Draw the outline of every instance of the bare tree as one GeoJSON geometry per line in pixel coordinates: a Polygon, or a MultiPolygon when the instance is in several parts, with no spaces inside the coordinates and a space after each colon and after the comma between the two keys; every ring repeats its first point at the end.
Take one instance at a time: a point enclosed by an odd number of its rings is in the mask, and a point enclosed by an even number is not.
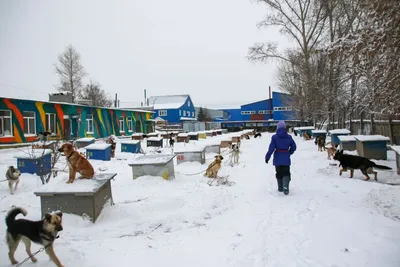
{"type": "Polygon", "coordinates": [[[54,65],[56,71],[60,78],[60,83],[58,89],[60,91],[68,91],[72,93],[72,99],[73,103],[76,103],[77,98],[82,88],[82,80],[86,73],[80,61],[81,60],[80,55],[75,49],[72,45],[68,45],[63,53],[58,56],[58,63],[54,65]]]}
{"type": "Polygon", "coordinates": [[[110,107],[113,105],[113,101],[106,93],[102,88],[101,90],[101,85],[97,82],[92,82],[92,80],[90,80],[89,84],[86,85],[83,89],[80,94],[81,99],[90,100],[91,100],[93,106],[102,107],[110,107]]]}

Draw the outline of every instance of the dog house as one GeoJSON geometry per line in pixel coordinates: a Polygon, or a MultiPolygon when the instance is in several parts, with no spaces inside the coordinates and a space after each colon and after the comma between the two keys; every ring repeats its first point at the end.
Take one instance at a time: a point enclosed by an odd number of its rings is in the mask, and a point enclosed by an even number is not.
{"type": "Polygon", "coordinates": [[[89,159],[97,160],[110,161],[111,157],[111,144],[103,143],[95,143],[85,147],[86,151],[86,158],[89,159]]]}
{"type": "Polygon", "coordinates": [[[66,180],[62,179],[57,179],[41,187],[41,188],[34,192],[35,195],[40,197],[41,205],[42,218],[45,213],[59,210],[63,212],[82,216],[89,216],[94,223],[96,221],[108,200],[111,200],[111,206],[113,203],[111,185],[111,180],[118,174],[114,173],[100,173],[94,175],[93,179],[77,179],[71,184],[66,184],[66,180]]]}
{"type": "Polygon", "coordinates": [[[351,135],[345,136],[345,135],[343,136],[338,136],[339,141],[341,149],[351,151],[355,151],[356,149],[356,141],[355,136],[351,135]]]}
{"type": "Polygon", "coordinates": [[[216,135],[217,134],[213,135],[213,131],[211,130],[207,130],[209,131],[205,131],[207,137],[211,137],[216,135]]]}
{"type": "Polygon", "coordinates": [[[391,149],[395,152],[396,156],[396,162],[397,174],[400,175],[400,146],[391,146],[391,149]]]}
{"type": "Polygon", "coordinates": [[[143,133],[133,133],[131,136],[132,140],[143,140],[143,133]]]}
{"type": "Polygon", "coordinates": [[[141,141],[137,140],[129,140],[125,141],[121,141],[121,152],[136,153],[140,153],[141,149],[141,141]]]}
{"type": "Polygon", "coordinates": [[[218,135],[222,135],[222,129],[219,129],[215,130],[217,134],[218,135]]]}
{"type": "Polygon", "coordinates": [[[149,138],[155,137],[159,137],[159,134],[154,132],[152,133],[148,133],[147,136],[149,138]]]}
{"type": "Polygon", "coordinates": [[[356,142],[356,149],[359,156],[365,157],[369,159],[382,160],[387,160],[387,146],[390,139],[391,138],[380,135],[357,135],[359,136],[355,136],[356,142]]]}
{"type": "Polygon", "coordinates": [[[205,148],[205,153],[214,153],[218,154],[222,153],[220,151],[220,145],[216,144],[212,144],[214,145],[207,145],[205,148]]]}
{"type": "Polygon", "coordinates": [[[166,180],[171,180],[175,178],[174,166],[173,159],[176,155],[158,154],[151,155],[146,155],[136,158],[133,162],[128,165],[132,167],[133,180],[141,176],[159,176],[166,180]]]}
{"type": "Polygon", "coordinates": [[[228,129],[221,129],[221,134],[227,134],[228,133],[228,129]]]}
{"type": "Polygon", "coordinates": [[[87,146],[91,144],[94,144],[95,140],[95,138],[91,137],[85,137],[87,138],[82,138],[75,140],[75,146],[77,149],[86,147],[87,146]]]}
{"type": "Polygon", "coordinates": [[[189,134],[188,132],[189,140],[198,141],[199,139],[199,134],[195,132],[190,132],[189,134]]]}
{"type": "Polygon", "coordinates": [[[159,133],[162,138],[165,139],[170,139],[171,135],[171,133],[163,132],[161,132],[159,133]]]}
{"type": "Polygon", "coordinates": [[[330,130],[329,132],[331,136],[331,141],[332,145],[338,146],[340,143],[338,136],[347,136],[351,134],[351,132],[347,129],[336,129],[334,130],[330,130]]]}
{"type": "Polygon", "coordinates": [[[199,134],[198,135],[199,139],[206,139],[207,137],[207,136],[206,132],[202,131],[197,133],[199,134]]]}
{"type": "Polygon", "coordinates": [[[189,141],[189,135],[185,133],[181,133],[179,134],[178,134],[177,138],[177,142],[181,142],[188,143],[189,141]]]}
{"type": "Polygon", "coordinates": [[[312,130],[311,133],[312,133],[312,137],[317,138],[315,137],[319,137],[321,136],[326,137],[327,131],[325,130],[312,130]]]}
{"type": "Polygon", "coordinates": [[[230,140],[222,140],[220,144],[220,148],[227,148],[231,146],[232,145],[232,141],[230,140]]]}
{"type": "Polygon", "coordinates": [[[198,147],[196,147],[188,148],[182,147],[184,148],[178,148],[174,150],[174,154],[176,155],[177,160],[177,164],[179,164],[185,162],[198,162],[202,164],[206,163],[205,162],[205,147],[196,148],[198,147]]]}
{"type": "Polygon", "coordinates": [[[305,126],[303,127],[298,127],[297,129],[297,133],[301,136],[303,136],[304,133],[307,133],[311,138],[312,134],[312,131],[316,129],[312,126],[305,126]]]}
{"type": "Polygon", "coordinates": [[[239,142],[240,142],[241,138],[241,136],[240,136],[236,135],[238,136],[233,136],[232,138],[232,142],[236,143],[239,142]]]}
{"type": "Polygon", "coordinates": [[[163,147],[163,138],[161,137],[151,137],[147,139],[147,147],[163,147]]]}
{"type": "Polygon", "coordinates": [[[13,157],[17,159],[17,167],[20,171],[22,173],[36,174],[37,176],[45,175],[51,172],[51,156],[52,150],[48,149],[29,149],[22,152],[18,153],[13,157]]]}

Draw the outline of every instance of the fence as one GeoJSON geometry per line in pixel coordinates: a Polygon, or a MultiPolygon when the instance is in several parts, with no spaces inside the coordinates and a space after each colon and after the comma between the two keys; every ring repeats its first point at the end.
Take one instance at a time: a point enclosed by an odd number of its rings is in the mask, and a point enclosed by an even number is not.
{"type": "MultiPolygon", "coordinates": [[[[375,134],[390,137],[394,140],[391,140],[393,144],[400,145],[400,121],[393,121],[391,124],[393,134],[392,138],[390,132],[390,127],[388,121],[375,121],[374,124],[375,130],[375,134]]],[[[361,125],[360,120],[357,120],[352,122],[352,134],[362,134],[367,135],[371,133],[371,121],[367,120],[363,120],[363,126],[361,129],[361,125]]],[[[346,120],[346,128],[350,130],[350,122],[346,120]]]]}

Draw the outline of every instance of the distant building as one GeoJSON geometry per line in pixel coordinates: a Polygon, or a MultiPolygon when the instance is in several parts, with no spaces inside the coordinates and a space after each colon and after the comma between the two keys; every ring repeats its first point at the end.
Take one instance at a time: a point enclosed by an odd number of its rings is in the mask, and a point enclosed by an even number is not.
{"type": "Polygon", "coordinates": [[[153,107],[154,113],[155,111],[154,117],[157,118],[159,117],[168,122],[168,124],[178,124],[184,121],[197,121],[195,112],[195,108],[193,103],[189,95],[168,95],[164,96],[156,96],[150,97],[148,102],[149,106],[153,107]]]}

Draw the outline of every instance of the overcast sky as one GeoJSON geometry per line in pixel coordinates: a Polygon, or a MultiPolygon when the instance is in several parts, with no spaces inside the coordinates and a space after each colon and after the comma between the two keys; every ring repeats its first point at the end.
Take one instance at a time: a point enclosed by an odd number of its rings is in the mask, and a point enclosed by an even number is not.
{"type": "Polygon", "coordinates": [[[106,92],[113,96],[118,93],[122,107],[138,106],[143,99],[143,89],[147,88],[148,96],[171,94],[190,94],[195,106],[213,106],[238,105],[268,98],[268,86],[277,91],[276,84],[276,62],[265,64],[253,64],[246,59],[248,47],[256,42],[267,41],[277,41],[282,49],[287,46],[287,39],[281,36],[276,28],[257,30],[256,24],[268,13],[265,6],[256,4],[249,0],[137,0],[116,1],[96,0],[56,1],[10,0],[0,2],[0,84],[1,96],[42,100],[48,100],[48,93],[54,91],[58,81],[53,65],[57,60],[57,56],[68,44],[72,44],[81,55],[83,64],[88,74],[85,80],[92,79],[98,81],[106,92]]]}

